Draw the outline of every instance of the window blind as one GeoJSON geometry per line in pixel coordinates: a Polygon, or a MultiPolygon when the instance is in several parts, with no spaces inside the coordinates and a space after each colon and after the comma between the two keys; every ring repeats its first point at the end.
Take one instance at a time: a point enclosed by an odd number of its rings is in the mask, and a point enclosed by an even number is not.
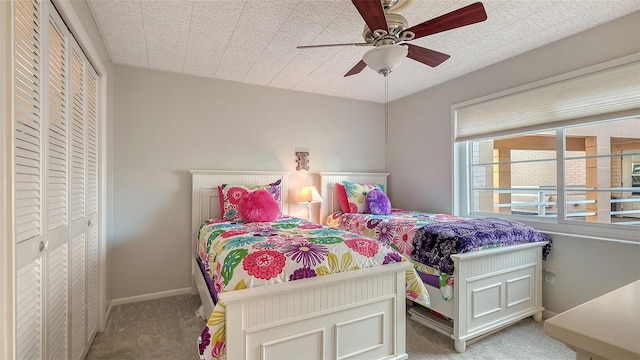
{"type": "Polygon", "coordinates": [[[554,123],[553,127],[585,119],[594,119],[608,115],[614,117],[640,115],[640,60],[630,63],[538,87],[465,106],[455,109],[456,133],[456,141],[463,141],[498,135],[513,130],[543,129],[554,123]]]}

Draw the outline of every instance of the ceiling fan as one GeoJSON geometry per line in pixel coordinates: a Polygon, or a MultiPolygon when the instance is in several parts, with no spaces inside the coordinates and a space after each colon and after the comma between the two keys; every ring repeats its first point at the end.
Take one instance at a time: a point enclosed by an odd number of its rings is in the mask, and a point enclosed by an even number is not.
{"type": "Polygon", "coordinates": [[[477,2],[424,22],[407,28],[408,22],[403,16],[390,10],[396,11],[407,6],[412,0],[352,0],[352,2],[366,23],[363,35],[365,43],[350,43],[298,46],[299,49],[335,46],[373,46],[353,68],[346,73],[345,77],[360,73],[367,66],[386,76],[401,62],[403,58],[407,57],[432,67],[438,66],[450,57],[449,55],[408,43],[411,40],[484,21],[488,18],[481,2],[477,2]]]}

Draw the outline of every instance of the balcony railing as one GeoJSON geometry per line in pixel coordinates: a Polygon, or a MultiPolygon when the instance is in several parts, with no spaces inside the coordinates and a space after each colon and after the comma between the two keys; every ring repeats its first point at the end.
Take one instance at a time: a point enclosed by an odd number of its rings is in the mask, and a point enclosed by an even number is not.
{"type": "MultiPolygon", "coordinates": [[[[593,210],[587,207],[588,204],[597,204],[597,199],[587,199],[587,192],[605,192],[609,193],[610,216],[615,218],[616,222],[621,222],[627,225],[639,225],[640,221],[631,220],[630,217],[640,217],[640,197],[632,196],[621,198],[611,195],[612,193],[619,194],[625,193],[630,194],[638,188],[605,188],[595,189],[582,186],[571,186],[566,189],[565,193],[567,213],[566,218],[577,218],[597,215],[597,210],[593,210]]],[[[477,188],[473,190],[477,193],[482,192],[491,192],[495,194],[511,194],[511,201],[507,203],[493,203],[493,208],[499,211],[499,209],[509,208],[511,214],[526,215],[541,217],[557,217],[557,189],[553,187],[533,186],[522,186],[509,189],[485,188],[477,188]]]]}

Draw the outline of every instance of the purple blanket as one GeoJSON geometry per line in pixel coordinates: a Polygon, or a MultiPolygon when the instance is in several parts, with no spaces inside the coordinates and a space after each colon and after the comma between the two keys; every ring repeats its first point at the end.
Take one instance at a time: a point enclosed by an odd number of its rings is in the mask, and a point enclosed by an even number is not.
{"type": "Polygon", "coordinates": [[[543,249],[543,260],[547,257],[550,251],[551,239],[546,235],[524,224],[514,221],[495,218],[484,218],[482,219],[472,219],[461,221],[436,223],[425,225],[417,231],[414,240],[414,247],[411,258],[421,263],[428,265],[448,274],[453,274],[454,265],[450,255],[496,247],[531,242],[550,241],[543,249]]]}

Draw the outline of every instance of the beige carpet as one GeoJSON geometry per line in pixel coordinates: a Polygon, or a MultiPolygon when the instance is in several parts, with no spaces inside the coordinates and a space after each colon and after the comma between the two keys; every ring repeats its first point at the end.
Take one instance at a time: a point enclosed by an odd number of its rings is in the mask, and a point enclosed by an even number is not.
{"type": "Polygon", "coordinates": [[[198,295],[183,295],[160,299],[121,305],[113,307],[104,332],[98,333],[87,355],[86,360],[150,359],[159,360],[170,359],[199,360],[196,342],[197,338],[204,327],[205,321],[194,314],[200,305],[200,299],[198,295]]]}
{"type": "MultiPolygon", "coordinates": [[[[196,341],[205,322],[194,314],[201,304],[198,295],[183,295],[156,300],[120,305],[113,308],[105,330],[97,335],[87,355],[87,360],[150,359],[159,360],[190,359],[198,359],[196,341]]],[[[575,353],[561,343],[543,334],[543,325],[528,318],[516,324],[467,346],[466,352],[462,354],[455,352],[452,340],[411,320],[407,320],[407,351],[411,360],[479,359],[512,360],[510,359],[575,360],[575,353]]]]}

